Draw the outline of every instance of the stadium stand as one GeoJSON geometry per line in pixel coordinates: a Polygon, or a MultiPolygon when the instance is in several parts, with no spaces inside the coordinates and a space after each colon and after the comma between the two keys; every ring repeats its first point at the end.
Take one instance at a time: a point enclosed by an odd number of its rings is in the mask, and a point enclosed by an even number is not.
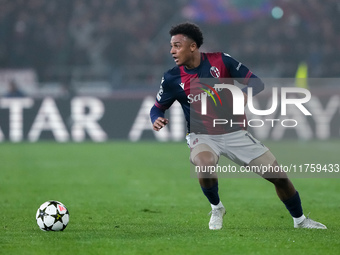
{"type": "MultiPolygon", "coordinates": [[[[336,0],[328,0],[326,5],[322,0],[277,0],[271,1],[261,0],[257,2],[270,2],[271,6],[280,6],[284,12],[282,19],[274,19],[267,11],[250,19],[230,21],[221,20],[214,23],[190,17],[190,8],[199,6],[200,1],[212,5],[217,1],[203,0],[188,0],[166,1],[146,0],[140,1],[126,0],[0,0],[0,69],[35,69],[40,87],[51,84],[75,88],[79,91],[86,91],[93,86],[93,82],[103,85],[103,93],[127,88],[154,89],[158,84],[162,72],[174,64],[169,56],[168,31],[171,25],[188,20],[199,23],[206,35],[207,45],[214,45],[209,50],[226,51],[236,58],[247,63],[249,67],[263,77],[294,77],[299,62],[304,61],[308,63],[310,77],[338,77],[340,68],[340,21],[340,3],[336,0]]],[[[216,15],[212,10],[201,10],[202,12],[207,11],[207,15],[216,15]]],[[[230,1],[225,1],[231,4],[236,1],[230,1]]]]}

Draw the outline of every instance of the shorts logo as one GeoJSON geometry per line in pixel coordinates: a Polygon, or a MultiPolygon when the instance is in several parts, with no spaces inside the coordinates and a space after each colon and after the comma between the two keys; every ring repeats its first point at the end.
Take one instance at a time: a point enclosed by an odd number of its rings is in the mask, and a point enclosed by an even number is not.
{"type": "Polygon", "coordinates": [[[219,78],[220,76],[220,72],[217,67],[213,66],[210,68],[210,74],[215,78],[219,78]]]}
{"type": "Polygon", "coordinates": [[[196,145],[194,144],[198,143],[198,138],[197,138],[193,141],[193,145],[196,145]]]}

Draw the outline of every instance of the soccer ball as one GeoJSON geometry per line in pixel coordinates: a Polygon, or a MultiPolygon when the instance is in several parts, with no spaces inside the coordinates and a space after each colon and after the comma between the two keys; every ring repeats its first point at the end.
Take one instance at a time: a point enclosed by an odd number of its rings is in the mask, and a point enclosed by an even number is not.
{"type": "Polygon", "coordinates": [[[44,231],[63,231],[66,227],[69,221],[69,213],[66,207],[61,202],[55,201],[47,201],[41,205],[37,211],[36,216],[37,223],[40,229],[44,231]]]}

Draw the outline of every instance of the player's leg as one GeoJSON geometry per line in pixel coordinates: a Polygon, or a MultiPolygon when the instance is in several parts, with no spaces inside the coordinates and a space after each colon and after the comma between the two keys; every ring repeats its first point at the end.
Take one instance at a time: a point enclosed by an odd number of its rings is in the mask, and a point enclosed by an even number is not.
{"type": "Polygon", "coordinates": [[[211,167],[215,167],[218,161],[218,157],[214,151],[206,144],[199,144],[191,150],[191,161],[194,165],[199,167],[197,172],[199,183],[201,187],[203,192],[208,199],[211,204],[216,205],[220,202],[218,191],[218,180],[216,172],[210,172],[209,169],[211,167]]]}
{"type": "Polygon", "coordinates": [[[292,197],[296,192],[295,187],[289,179],[287,175],[284,171],[280,170],[280,166],[278,164],[276,159],[273,154],[269,150],[259,157],[251,161],[249,164],[250,167],[256,166],[257,167],[262,166],[266,166],[265,173],[259,173],[262,177],[274,184],[278,197],[283,201],[284,201],[292,197]]]}
{"type": "Polygon", "coordinates": [[[200,144],[192,148],[190,157],[192,162],[195,166],[199,166],[198,177],[199,183],[204,194],[210,202],[212,208],[210,221],[209,222],[209,228],[215,230],[222,229],[223,217],[225,214],[225,209],[223,205],[220,200],[218,190],[218,180],[217,173],[209,171],[209,167],[215,167],[218,161],[218,157],[216,153],[206,144],[200,144]]]}
{"type": "Polygon", "coordinates": [[[320,223],[305,217],[303,211],[299,194],[285,172],[281,169],[276,160],[273,154],[269,150],[266,153],[255,159],[250,162],[249,165],[250,167],[255,166],[269,166],[265,174],[261,174],[261,176],[270,182],[274,184],[277,194],[281,201],[282,201],[293,218],[295,228],[305,228],[326,229],[326,226],[320,223]]]}

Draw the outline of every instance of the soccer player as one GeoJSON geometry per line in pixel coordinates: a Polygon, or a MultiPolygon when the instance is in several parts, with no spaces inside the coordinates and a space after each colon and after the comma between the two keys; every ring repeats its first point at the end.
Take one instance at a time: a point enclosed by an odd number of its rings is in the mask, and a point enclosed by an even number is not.
{"type": "MultiPolygon", "coordinates": [[[[191,23],[183,23],[171,28],[169,32],[171,37],[170,43],[171,47],[170,53],[174,60],[176,66],[165,73],[162,79],[160,90],[157,95],[155,104],[150,111],[150,115],[154,130],[158,131],[168,124],[169,120],[164,117],[164,113],[176,99],[181,105],[187,122],[188,130],[187,140],[190,151],[190,162],[200,168],[216,166],[221,155],[225,156],[240,165],[251,166],[268,166],[279,167],[275,157],[265,146],[248,133],[244,124],[246,119],[246,115],[233,115],[233,104],[230,90],[224,89],[217,91],[210,85],[196,79],[214,78],[232,85],[235,80],[247,86],[243,88],[245,105],[246,99],[247,87],[253,89],[253,96],[264,90],[264,83],[244,65],[227,54],[219,52],[215,53],[204,53],[199,50],[203,42],[203,36],[199,27],[191,23]],[[213,109],[212,113],[203,115],[200,101],[203,100],[203,89],[213,95],[220,95],[220,101],[228,104],[218,107],[209,104],[208,109],[213,109]],[[211,124],[211,120],[222,116],[224,120],[227,116],[233,125],[220,125],[214,128],[211,124]]],[[[282,201],[293,218],[295,228],[326,229],[326,226],[307,217],[303,213],[300,198],[292,183],[282,170],[277,173],[265,173],[262,177],[274,184],[278,197],[282,201]]],[[[212,207],[209,229],[217,230],[222,228],[223,218],[226,212],[218,194],[218,178],[215,172],[198,171],[198,179],[202,190],[212,207]]],[[[207,104],[211,103],[212,98],[205,98],[207,104]]],[[[244,100],[240,96],[237,100],[244,100]]]]}

